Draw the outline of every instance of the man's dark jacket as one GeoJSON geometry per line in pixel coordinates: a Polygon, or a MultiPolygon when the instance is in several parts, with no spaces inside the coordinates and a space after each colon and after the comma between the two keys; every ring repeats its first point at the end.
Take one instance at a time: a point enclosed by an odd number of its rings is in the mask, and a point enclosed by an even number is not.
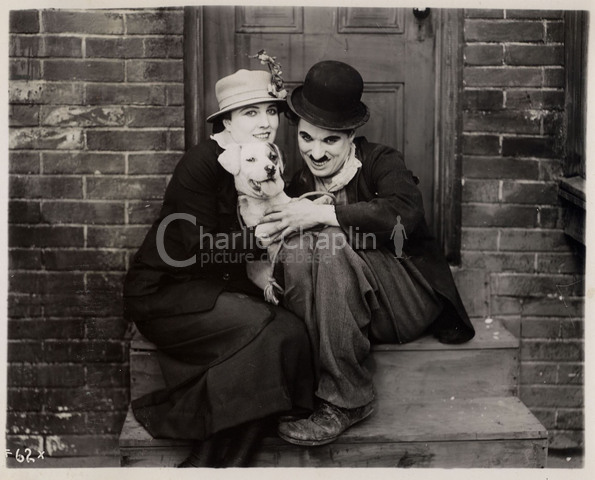
{"type": "MultiPolygon", "coordinates": [[[[406,166],[400,153],[387,146],[368,142],[363,136],[355,139],[357,157],[362,163],[362,167],[346,187],[348,204],[335,206],[336,216],[341,227],[348,235],[355,250],[385,246],[394,250],[390,237],[399,215],[407,236],[403,248],[403,255],[410,258],[424,277],[438,294],[446,301],[444,310],[434,326],[434,332],[440,340],[449,343],[459,343],[474,337],[474,330],[456,287],[448,262],[430,232],[425,220],[422,197],[412,173],[406,166]],[[370,233],[374,234],[375,242],[370,241],[370,233]]],[[[293,197],[316,190],[314,176],[306,166],[294,176],[287,190],[288,194],[293,197]]]]}

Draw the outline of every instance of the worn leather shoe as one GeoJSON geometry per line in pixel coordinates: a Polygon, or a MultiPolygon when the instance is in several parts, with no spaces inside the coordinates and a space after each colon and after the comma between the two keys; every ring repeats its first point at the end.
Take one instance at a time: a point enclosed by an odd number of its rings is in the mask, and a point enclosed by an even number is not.
{"type": "Polygon", "coordinates": [[[353,425],[367,418],[374,411],[371,403],[364,406],[352,409],[342,408],[331,404],[327,402],[323,402],[317,410],[306,419],[295,421],[280,423],[278,427],[278,433],[281,438],[290,443],[303,446],[315,446],[328,444],[334,441],[346,430],[353,425]]]}

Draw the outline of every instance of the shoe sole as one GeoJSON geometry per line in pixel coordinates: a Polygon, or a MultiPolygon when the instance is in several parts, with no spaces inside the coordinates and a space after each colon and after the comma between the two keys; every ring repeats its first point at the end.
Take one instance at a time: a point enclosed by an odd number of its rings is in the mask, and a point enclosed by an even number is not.
{"type": "Polygon", "coordinates": [[[364,416],[351,424],[340,434],[334,437],[328,439],[318,440],[303,440],[288,436],[278,432],[279,437],[289,443],[300,446],[306,446],[310,447],[315,446],[320,446],[324,445],[329,444],[335,441],[346,431],[353,426],[369,417],[374,411],[372,407],[369,412],[364,416]]]}

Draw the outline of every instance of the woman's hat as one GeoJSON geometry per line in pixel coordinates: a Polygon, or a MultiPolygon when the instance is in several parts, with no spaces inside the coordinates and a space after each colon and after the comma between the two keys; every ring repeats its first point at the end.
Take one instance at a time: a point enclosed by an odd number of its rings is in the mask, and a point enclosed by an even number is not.
{"type": "Polygon", "coordinates": [[[338,61],[323,61],[314,65],[308,72],[302,86],[295,88],[288,99],[289,106],[293,112],[313,125],[330,130],[343,130],[356,128],[364,124],[369,118],[369,109],[361,100],[364,85],[363,80],[358,71],[349,65],[338,61]]]}
{"type": "Polygon", "coordinates": [[[212,122],[220,115],[226,112],[248,105],[269,102],[285,102],[284,91],[280,92],[273,86],[271,73],[266,71],[253,71],[242,69],[234,73],[221,79],[216,83],[215,90],[215,94],[219,106],[219,110],[208,117],[207,121],[212,122]]]}

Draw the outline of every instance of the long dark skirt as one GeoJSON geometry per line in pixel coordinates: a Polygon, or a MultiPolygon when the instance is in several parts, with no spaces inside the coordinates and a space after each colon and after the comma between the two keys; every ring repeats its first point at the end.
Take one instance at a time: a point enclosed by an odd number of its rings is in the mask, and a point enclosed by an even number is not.
{"type": "Polygon", "coordinates": [[[275,307],[245,294],[224,292],[219,296],[213,309],[205,312],[186,314],[137,322],[138,331],[158,346],[160,362],[167,388],[136,399],[132,404],[135,417],[155,438],[170,438],[203,440],[220,431],[297,407],[312,409],[314,383],[310,345],[304,324],[298,317],[279,307],[275,307]]]}

